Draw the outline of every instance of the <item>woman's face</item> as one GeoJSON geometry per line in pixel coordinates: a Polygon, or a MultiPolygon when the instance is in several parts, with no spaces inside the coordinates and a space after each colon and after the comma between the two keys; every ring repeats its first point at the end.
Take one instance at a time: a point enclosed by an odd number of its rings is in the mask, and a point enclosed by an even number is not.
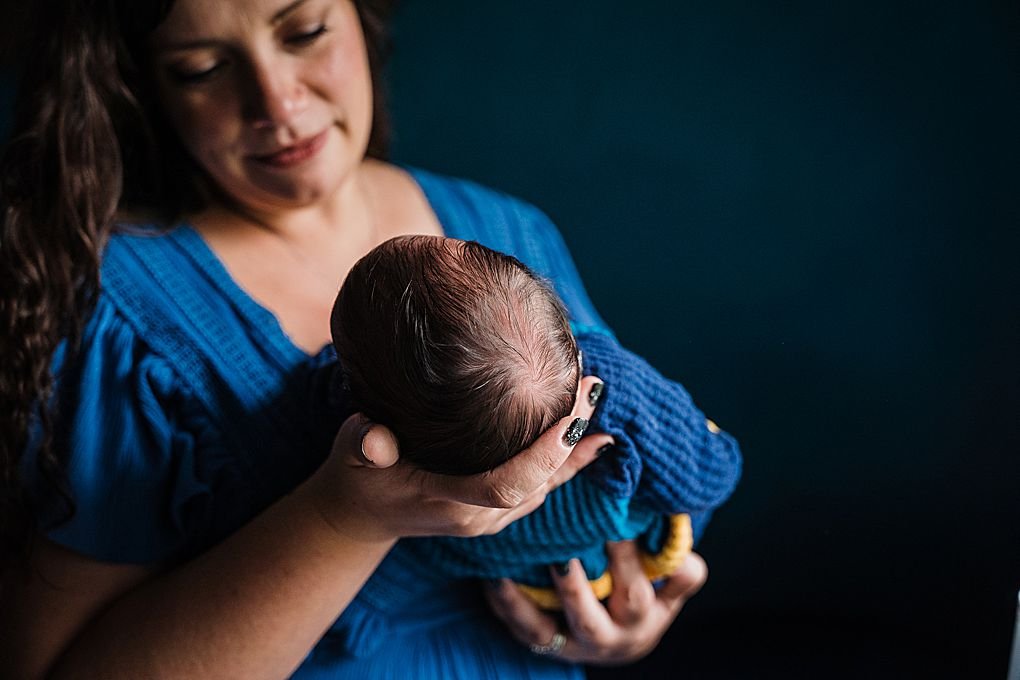
{"type": "Polygon", "coordinates": [[[363,35],[356,9],[350,0],[176,0],[170,13],[152,36],[156,82],[165,111],[187,150],[224,193],[245,206],[262,211],[308,207],[332,197],[364,156],[372,123],[372,87],[363,35]]]}

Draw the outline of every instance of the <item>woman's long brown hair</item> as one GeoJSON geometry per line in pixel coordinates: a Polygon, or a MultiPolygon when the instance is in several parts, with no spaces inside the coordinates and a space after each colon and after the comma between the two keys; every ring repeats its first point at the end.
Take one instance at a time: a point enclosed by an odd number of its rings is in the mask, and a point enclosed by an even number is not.
{"type": "MultiPolygon", "coordinates": [[[[38,514],[23,481],[22,458],[30,439],[39,476],[64,498],[63,520],[74,514],[74,504],[65,481],[66,454],[52,445],[54,377],[50,369],[55,350],[64,341],[71,357],[99,293],[102,250],[120,214],[145,215],[157,224],[171,225],[182,213],[202,205],[202,174],[186,155],[163,118],[148,84],[145,39],[169,11],[172,0],[53,0],[35,3],[13,61],[21,67],[12,134],[0,157],[0,358],[0,568],[26,555],[38,527],[38,514]]],[[[388,138],[379,75],[384,54],[384,27],[392,2],[356,2],[365,32],[377,105],[368,154],[384,157],[388,138]]]]}

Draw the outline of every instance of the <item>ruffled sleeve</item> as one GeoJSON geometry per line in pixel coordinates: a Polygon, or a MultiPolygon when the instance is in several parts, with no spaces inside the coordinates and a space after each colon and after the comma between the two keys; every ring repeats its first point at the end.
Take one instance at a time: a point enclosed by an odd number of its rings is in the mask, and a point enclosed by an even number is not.
{"type": "Polygon", "coordinates": [[[53,447],[67,458],[67,479],[74,506],[73,516],[62,522],[57,493],[38,475],[32,450],[25,457],[24,472],[36,494],[49,539],[83,554],[106,562],[151,563],[174,558],[195,545],[206,531],[210,503],[209,472],[195,454],[205,440],[215,440],[209,424],[166,359],[153,353],[105,298],[101,297],[85,330],[79,352],[68,362],[65,347],[58,351],[54,363],[56,379],[53,447]]]}

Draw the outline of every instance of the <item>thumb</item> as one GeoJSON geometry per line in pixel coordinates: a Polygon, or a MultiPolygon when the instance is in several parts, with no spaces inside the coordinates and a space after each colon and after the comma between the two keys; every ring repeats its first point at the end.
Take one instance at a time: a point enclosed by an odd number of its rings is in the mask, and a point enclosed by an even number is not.
{"type": "Polygon", "coordinates": [[[388,468],[399,462],[399,446],[396,438],[392,431],[384,426],[373,422],[361,413],[356,413],[348,418],[342,425],[334,443],[333,452],[340,455],[348,465],[359,467],[388,468]]]}
{"type": "Polygon", "coordinates": [[[683,563],[674,574],[667,578],[658,592],[659,599],[677,608],[683,605],[685,601],[696,594],[706,582],[708,575],[708,569],[704,560],[696,553],[692,552],[685,558],[683,563]]]}

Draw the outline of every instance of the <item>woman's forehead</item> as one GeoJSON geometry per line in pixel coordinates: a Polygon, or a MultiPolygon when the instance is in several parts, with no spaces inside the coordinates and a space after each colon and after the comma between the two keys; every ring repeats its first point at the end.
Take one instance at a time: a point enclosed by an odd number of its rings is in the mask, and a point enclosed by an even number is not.
{"type": "Polygon", "coordinates": [[[191,42],[234,35],[255,28],[272,27],[305,7],[319,7],[338,4],[338,0],[214,0],[175,0],[166,18],[156,29],[153,36],[153,43],[156,48],[172,48],[191,42]]]}

